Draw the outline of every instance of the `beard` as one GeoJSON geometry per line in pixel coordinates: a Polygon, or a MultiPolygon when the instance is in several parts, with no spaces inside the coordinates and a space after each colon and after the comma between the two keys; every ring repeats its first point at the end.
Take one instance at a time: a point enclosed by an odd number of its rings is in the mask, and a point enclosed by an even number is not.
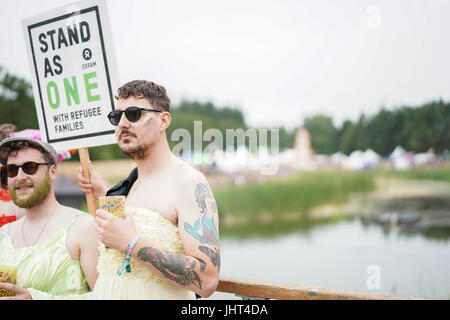
{"type": "Polygon", "coordinates": [[[121,149],[123,153],[130,156],[135,160],[142,160],[146,159],[148,152],[149,149],[142,146],[135,146],[137,147],[126,149],[121,149]]]}
{"type": "Polygon", "coordinates": [[[18,183],[13,186],[8,186],[8,190],[13,201],[15,205],[21,208],[31,208],[39,204],[44,201],[49,194],[51,189],[51,185],[49,172],[47,170],[46,174],[46,178],[38,185],[34,186],[31,181],[21,182],[23,183],[18,183]],[[25,185],[26,186],[33,186],[33,190],[33,192],[29,197],[25,199],[21,199],[17,196],[16,191],[16,187],[25,185]]]}
{"type": "MultiPolygon", "coordinates": [[[[130,146],[130,142],[126,139],[119,143],[119,147],[123,153],[127,155],[132,157],[135,160],[142,160],[146,159],[149,154],[153,146],[152,142],[144,146],[143,144],[131,145],[130,146]]],[[[122,134],[131,134],[128,130],[124,129],[121,133],[119,137],[119,140],[122,134]]],[[[139,143],[139,139],[136,139],[138,142],[139,143]]]]}

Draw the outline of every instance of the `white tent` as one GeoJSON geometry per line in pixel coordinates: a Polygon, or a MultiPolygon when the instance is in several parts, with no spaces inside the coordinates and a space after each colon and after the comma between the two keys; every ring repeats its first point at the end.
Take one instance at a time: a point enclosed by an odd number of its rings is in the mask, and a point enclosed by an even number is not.
{"type": "Polygon", "coordinates": [[[400,146],[397,146],[394,150],[390,155],[389,158],[392,159],[399,158],[404,156],[406,152],[404,148],[400,146]]]}
{"type": "Polygon", "coordinates": [[[393,167],[397,170],[406,170],[410,168],[411,168],[412,164],[410,160],[406,155],[408,155],[407,154],[404,148],[400,146],[397,146],[394,150],[389,157],[389,158],[393,163],[393,167]]]}
{"type": "Polygon", "coordinates": [[[330,158],[331,163],[334,165],[340,165],[348,158],[344,153],[340,152],[335,152],[330,158]]]}
{"type": "Polygon", "coordinates": [[[372,168],[378,166],[380,162],[382,157],[371,149],[369,148],[368,150],[367,148],[363,155],[364,161],[364,168],[372,168]]]}
{"type": "Polygon", "coordinates": [[[294,149],[288,149],[284,151],[282,151],[279,155],[279,159],[280,165],[285,166],[294,166],[297,158],[296,157],[296,150],[294,149]]]}
{"type": "Polygon", "coordinates": [[[364,153],[360,150],[354,150],[349,156],[343,163],[344,168],[350,169],[353,170],[360,170],[364,168],[364,153]]]}
{"type": "Polygon", "coordinates": [[[436,159],[436,155],[431,151],[428,152],[415,154],[413,159],[415,165],[425,165],[432,162],[436,159]]]}
{"type": "Polygon", "coordinates": [[[232,151],[228,150],[224,152],[220,150],[216,150],[214,159],[216,164],[219,169],[225,172],[229,173],[241,171],[253,170],[257,170],[260,166],[259,162],[258,157],[247,150],[244,146],[240,146],[236,151],[232,151]]]}

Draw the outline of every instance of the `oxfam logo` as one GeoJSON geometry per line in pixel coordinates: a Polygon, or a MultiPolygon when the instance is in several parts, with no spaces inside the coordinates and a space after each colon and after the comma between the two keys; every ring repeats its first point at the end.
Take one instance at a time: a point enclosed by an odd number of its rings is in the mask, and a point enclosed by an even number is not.
{"type": "Polygon", "coordinates": [[[89,60],[90,60],[92,56],[92,52],[89,48],[85,48],[82,53],[84,59],[88,61],[89,60]]]}

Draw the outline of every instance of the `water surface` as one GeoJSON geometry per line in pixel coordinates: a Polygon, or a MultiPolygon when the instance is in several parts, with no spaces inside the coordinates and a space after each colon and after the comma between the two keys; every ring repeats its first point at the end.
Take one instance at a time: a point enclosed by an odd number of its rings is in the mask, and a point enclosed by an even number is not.
{"type": "MultiPolygon", "coordinates": [[[[448,229],[444,232],[440,231],[437,236],[421,233],[407,233],[397,228],[387,230],[376,224],[367,224],[358,218],[350,220],[320,225],[316,227],[295,231],[283,236],[242,238],[221,236],[221,274],[231,276],[325,287],[346,289],[359,291],[441,299],[450,299],[450,240],[448,229]],[[369,289],[366,282],[370,276],[367,269],[372,265],[378,266],[380,271],[380,289],[369,289]]],[[[235,295],[216,292],[209,299],[236,299],[235,295]]]]}

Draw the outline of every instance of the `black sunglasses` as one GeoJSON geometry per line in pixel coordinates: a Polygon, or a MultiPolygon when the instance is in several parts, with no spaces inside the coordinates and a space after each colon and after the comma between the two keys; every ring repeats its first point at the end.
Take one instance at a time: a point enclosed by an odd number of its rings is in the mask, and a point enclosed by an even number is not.
{"type": "Polygon", "coordinates": [[[124,110],[115,110],[111,111],[108,115],[108,118],[111,124],[115,126],[119,124],[122,114],[123,113],[125,113],[126,118],[131,122],[135,122],[139,120],[141,117],[142,111],[151,111],[158,112],[162,113],[163,111],[156,109],[142,108],[134,106],[132,106],[124,110]]]}
{"type": "Polygon", "coordinates": [[[32,161],[28,161],[21,165],[9,164],[6,165],[6,169],[7,175],[10,178],[17,176],[20,167],[21,168],[25,174],[32,175],[36,173],[39,167],[39,165],[51,165],[51,163],[37,163],[32,161]]]}

